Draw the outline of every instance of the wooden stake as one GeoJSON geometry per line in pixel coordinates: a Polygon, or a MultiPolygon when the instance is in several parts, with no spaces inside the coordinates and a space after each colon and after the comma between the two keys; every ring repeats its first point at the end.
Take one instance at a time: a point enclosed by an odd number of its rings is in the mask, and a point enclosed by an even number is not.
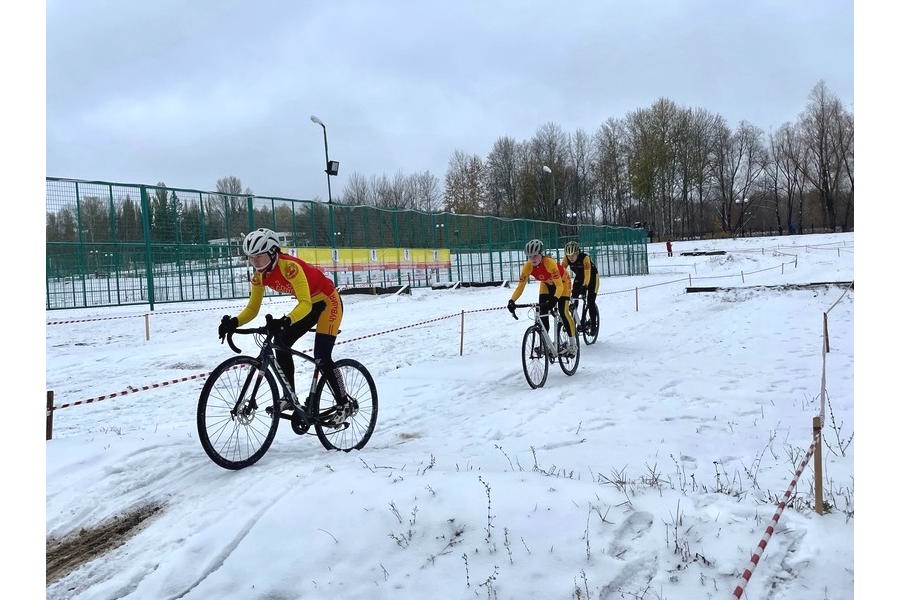
{"type": "Polygon", "coordinates": [[[46,440],[52,439],[53,419],[53,404],[54,392],[51,390],[47,390],[47,402],[46,425],[46,440]]]}
{"type": "Polygon", "coordinates": [[[813,431],[815,438],[814,464],[815,494],[815,511],[820,515],[824,514],[823,495],[822,455],[821,444],[821,439],[822,417],[818,416],[813,418],[813,431]]]}
{"type": "Polygon", "coordinates": [[[463,353],[463,348],[464,326],[464,310],[462,310],[461,313],[460,339],[460,349],[459,351],[461,357],[463,353]]]}

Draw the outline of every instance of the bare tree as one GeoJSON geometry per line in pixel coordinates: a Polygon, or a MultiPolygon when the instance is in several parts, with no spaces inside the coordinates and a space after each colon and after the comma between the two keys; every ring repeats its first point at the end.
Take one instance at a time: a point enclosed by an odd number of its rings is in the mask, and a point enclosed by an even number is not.
{"type": "Polygon", "coordinates": [[[714,151],[715,132],[725,124],[723,118],[704,109],[689,109],[681,112],[679,126],[679,142],[677,154],[677,165],[679,172],[677,182],[680,186],[679,208],[676,234],[697,236],[718,221],[713,221],[708,217],[716,211],[708,207],[709,188],[712,184],[712,166],[714,151]]]}
{"type": "Polygon", "coordinates": [[[620,223],[630,223],[627,211],[631,201],[631,189],[628,172],[628,157],[630,153],[627,143],[627,135],[623,121],[609,118],[593,136],[593,150],[590,163],[592,196],[591,213],[593,223],[598,221],[603,224],[620,223]]]}
{"type": "Polygon", "coordinates": [[[372,191],[366,179],[361,175],[355,172],[350,174],[345,185],[343,195],[343,203],[351,205],[369,205],[373,204],[373,196],[372,191]]]}
{"type": "Polygon", "coordinates": [[[523,207],[520,205],[521,191],[520,172],[522,165],[522,147],[509,137],[502,137],[496,141],[487,157],[487,163],[488,181],[487,186],[486,213],[495,216],[519,216],[523,207]]]}
{"type": "Polygon", "coordinates": [[[719,216],[722,229],[733,234],[744,234],[744,225],[748,208],[747,201],[755,190],[755,186],[768,160],[762,140],[763,130],[743,120],[736,131],[732,134],[724,123],[717,128],[712,166],[719,203],[719,216]]]}
{"type": "MultiPolygon", "coordinates": [[[[846,113],[841,103],[826,87],[824,81],[819,81],[810,92],[808,104],[800,120],[800,126],[807,150],[807,159],[803,166],[803,174],[817,192],[825,220],[824,225],[833,231],[837,223],[835,206],[836,198],[846,174],[844,170],[847,164],[842,147],[847,145],[848,137],[843,130],[848,121],[845,117],[846,113]]],[[[852,134],[848,140],[852,148],[852,134]]]]}
{"type": "Polygon", "coordinates": [[[589,195],[591,190],[590,179],[590,160],[592,152],[591,138],[584,130],[578,129],[570,139],[568,153],[572,161],[571,168],[566,170],[566,184],[564,190],[564,200],[567,223],[574,225],[586,221],[585,216],[593,212],[588,210],[590,206],[589,195]]]}
{"type": "Polygon", "coordinates": [[[844,165],[844,173],[846,177],[848,188],[842,222],[844,230],[848,230],[853,222],[852,217],[854,198],[854,116],[845,111],[840,120],[836,140],[840,157],[844,165]]]}
{"type": "Polygon", "coordinates": [[[218,194],[209,206],[210,217],[214,227],[220,230],[224,237],[238,237],[248,232],[249,224],[247,210],[247,198],[253,194],[249,188],[244,189],[239,178],[232,176],[227,176],[216,181],[216,190],[218,194]]]}

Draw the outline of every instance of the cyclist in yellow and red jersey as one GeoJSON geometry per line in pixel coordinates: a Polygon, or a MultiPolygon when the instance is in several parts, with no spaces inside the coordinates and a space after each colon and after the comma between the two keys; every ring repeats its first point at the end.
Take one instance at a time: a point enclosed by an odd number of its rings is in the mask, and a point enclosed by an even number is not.
{"type": "MultiPolygon", "coordinates": [[[[343,314],[342,300],[332,281],[319,269],[296,257],[281,252],[277,236],[271,229],[259,228],[246,236],[243,242],[243,251],[255,270],[250,281],[249,304],[235,317],[224,315],[218,330],[221,341],[230,332],[254,319],[258,314],[266,288],[295,296],[297,303],[290,312],[273,322],[276,342],[289,348],[315,325],[316,330],[313,355],[320,370],[333,391],[339,408],[333,420],[335,424],[343,423],[350,411],[348,399],[334,367],[332,352],[343,314]]],[[[283,350],[276,350],[276,359],[286,379],[293,389],[295,384],[293,355],[283,350]]],[[[292,407],[285,393],[281,403],[281,411],[292,407]]]]}
{"type": "Polygon", "coordinates": [[[538,301],[541,319],[546,330],[550,331],[548,314],[554,305],[558,305],[561,314],[568,334],[568,340],[566,351],[571,357],[577,353],[577,343],[575,339],[575,324],[568,308],[571,291],[571,281],[568,275],[553,258],[543,254],[543,243],[535,238],[526,244],[524,250],[528,259],[522,266],[518,284],[508,303],[508,309],[513,313],[516,300],[520,297],[530,277],[534,277],[540,284],[538,301]]]}

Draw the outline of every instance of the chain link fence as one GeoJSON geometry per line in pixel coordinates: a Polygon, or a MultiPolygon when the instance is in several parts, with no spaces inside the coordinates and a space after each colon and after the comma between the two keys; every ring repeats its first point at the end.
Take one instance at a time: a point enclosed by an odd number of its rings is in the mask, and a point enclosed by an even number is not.
{"type": "Polygon", "coordinates": [[[186,301],[246,298],[250,271],[240,247],[244,234],[261,226],[274,230],[282,241],[282,249],[319,267],[344,289],[406,285],[417,287],[516,280],[525,257],[522,249],[528,240],[538,238],[559,261],[566,241],[576,238],[604,276],[647,274],[647,232],[629,227],[598,226],[325,203],[306,200],[231,194],[139,184],[46,178],[46,306],[47,310],[126,305],[170,303],[186,301]]]}

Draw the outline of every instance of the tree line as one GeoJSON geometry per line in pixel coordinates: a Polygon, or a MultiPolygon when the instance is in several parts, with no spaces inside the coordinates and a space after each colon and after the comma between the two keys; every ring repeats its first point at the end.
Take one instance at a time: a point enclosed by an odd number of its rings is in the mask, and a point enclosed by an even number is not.
{"type": "Polygon", "coordinates": [[[458,150],[450,157],[441,192],[436,178],[431,173],[373,177],[350,174],[341,203],[543,220],[577,224],[642,225],[660,237],[692,237],[720,233],[742,235],[755,231],[799,233],[812,229],[853,229],[853,141],[854,117],[820,80],[810,91],[807,104],[796,120],[768,134],[745,120],[732,129],[722,116],[703,109],[681,107],[665,97],[620,119],[610,118],[592,133],[580,130],[568,135],[555,122],[542,125],[531,139],[520,142],[506,136],[496,140],[486,158],[458,150]]]}

